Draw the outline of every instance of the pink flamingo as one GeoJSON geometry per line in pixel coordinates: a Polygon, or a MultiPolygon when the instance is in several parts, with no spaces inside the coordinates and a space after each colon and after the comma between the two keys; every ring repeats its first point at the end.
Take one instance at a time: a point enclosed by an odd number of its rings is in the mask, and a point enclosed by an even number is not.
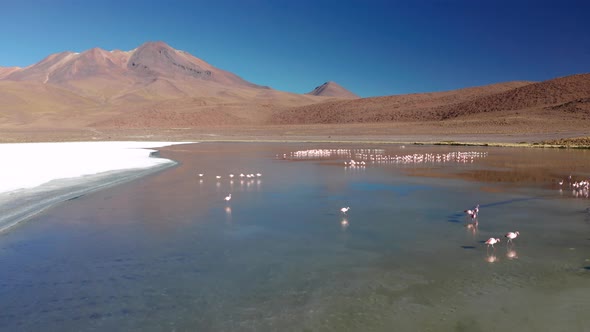
{"type": "Polygon", "coordinates": [[[464,210],[465,213],[470,216],[472,220],[477,218],[477,217],[479,210],[479,203],[473,210],[469,209],[468,210],[464,210]]]}
{"type": "Polygon", "coordinates": [[[495,250],[494,245],[495,244],[500,242],[500,238],[489,238],[485,243],[488,247],[489,248],[490,244],[495,250]]]}
{"type": "Polygon", "coordinates": [[[519,236],[519,231],[514,231],[516,232],[508,232],[505,236],[507,239],[508,237],[508,243],[512,243],[512,240],[519,236]]]}
{"type": "Polygon", "coordinates": [[[349,207],[344,207],[340,209],[341,212],[346,215],[347,211],[351,208],[349,207]]]}
{"type": "Polygon", "coordinates": [[[232,197],[231,198],[231,193],[223,199],[228,202],[230,201],[232,197]]]}

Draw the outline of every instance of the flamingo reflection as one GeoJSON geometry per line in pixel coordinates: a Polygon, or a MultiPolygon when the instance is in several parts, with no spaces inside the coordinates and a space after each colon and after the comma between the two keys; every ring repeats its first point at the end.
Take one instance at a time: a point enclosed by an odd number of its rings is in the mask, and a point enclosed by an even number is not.
{"type": "Polygon", "coordinates": [[[507,249],[506,256],[507,258],[511,260],[514,259],[518,259],[518,255],[516,251],[512,249],[507,249]]]}
{"type": "Polygon", "coordinates": [[[498,260],[497,256],[493,253],[491,254],[486,255],[486,256],[485,260],[489,263],[494,263],[498,261],[498,260]]]}
{"type": "Polygon", "coordinates": [[[232,211],[231,207],[227,206],[225,208],[226,217],[226,221],[229,222],[233,221],[232,220],[232,211]]]}
{"type": "Polygon", "coordinates": [[[471,223],[469,223],[465,226],[466,228],[471,234],[475,236],[477,234],[478,228],[478,222],[476,219],[475,222],[471,223]]]}
{"type": "Polygon", "coordinates": [[[347,229],[349,225],[349,223],[347,219],[345,218],[341,220],[341,226],[343,230],[347,229]]]}

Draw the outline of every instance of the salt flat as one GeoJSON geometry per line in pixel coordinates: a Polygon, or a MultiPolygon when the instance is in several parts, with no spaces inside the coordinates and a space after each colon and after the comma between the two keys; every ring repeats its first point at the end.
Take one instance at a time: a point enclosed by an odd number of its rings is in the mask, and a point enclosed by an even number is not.
{"type": "Polygon", "coordinates": [[[154,148],[178,144],[184,144],[190,142],[152,142],[130,141],[119,141],[117,142],[71,142],[49,143],[18,143],[0,144],[1,167],[0,180],[0,193],[23,189],[36,187],[52,180],[70,178],[119,170],[144,169],[174,162],[163,158],[151,158],[150,154],[155,151],[154,148]]]}

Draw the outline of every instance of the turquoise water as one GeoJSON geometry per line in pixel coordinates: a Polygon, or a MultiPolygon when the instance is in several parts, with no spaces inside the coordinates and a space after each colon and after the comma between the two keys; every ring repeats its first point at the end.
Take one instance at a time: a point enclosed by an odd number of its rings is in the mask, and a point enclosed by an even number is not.
{"type": "Polygon", "coordinates": [[[126,184],[69,200],[0,235],[0,330],[19,330],[270,331],[502,331],[515,328],[526,331],[585,331],[590,323],[590,233],[589,200],[559,188],[555,180],[573,174],[575,179],[589,176],[587,151],[529,150],[455,147],[379,146],[388,155],[482,151],[488,155],[471,163],[368,164],[363,168],[344,168],[345,156],[309,159],[282,158],[283,154],[315,148],[376,149],[372,146],[312,144],[210,144],[164,148],[161,156],[179,161],[179,166],[126,184]],[[521,234],[510,247],[503,241],[490,250],[481,242],[517,229],[521,234]],[[468,227],[463,210],[481,204],[478,229],[468,227]],[[229,179],[228,174],[259,173],[262,177],[229,179]],[[228,203],[222,199],[231,192],[232,200],[228,203]],[[351,206],[346,216],[338,210],[351,206]]]}

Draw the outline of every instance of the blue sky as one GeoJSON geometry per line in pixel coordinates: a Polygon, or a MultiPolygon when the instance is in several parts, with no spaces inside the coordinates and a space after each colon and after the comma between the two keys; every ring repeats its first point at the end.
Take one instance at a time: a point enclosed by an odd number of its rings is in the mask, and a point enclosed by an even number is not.
{"type": "Polygon", "coordinates": [[[67,50],[79,52],[92,48],[131,50],[147,41],[163,41],[175,48],[186,51],[217,67],[234,73],[251,82],[286,91],[305,93],[326,81],[332,80],[363,97],[448,90],[471,86],[517,80],[539,81],[572,74],[590,72],[590,5],[582,1],[422,1],[325,1],[248,0],[240,1],[132,1],[0,0],[1,15],[0,24],[0,66],[26,66],[37,62],[50,54],[67,50]]]}

